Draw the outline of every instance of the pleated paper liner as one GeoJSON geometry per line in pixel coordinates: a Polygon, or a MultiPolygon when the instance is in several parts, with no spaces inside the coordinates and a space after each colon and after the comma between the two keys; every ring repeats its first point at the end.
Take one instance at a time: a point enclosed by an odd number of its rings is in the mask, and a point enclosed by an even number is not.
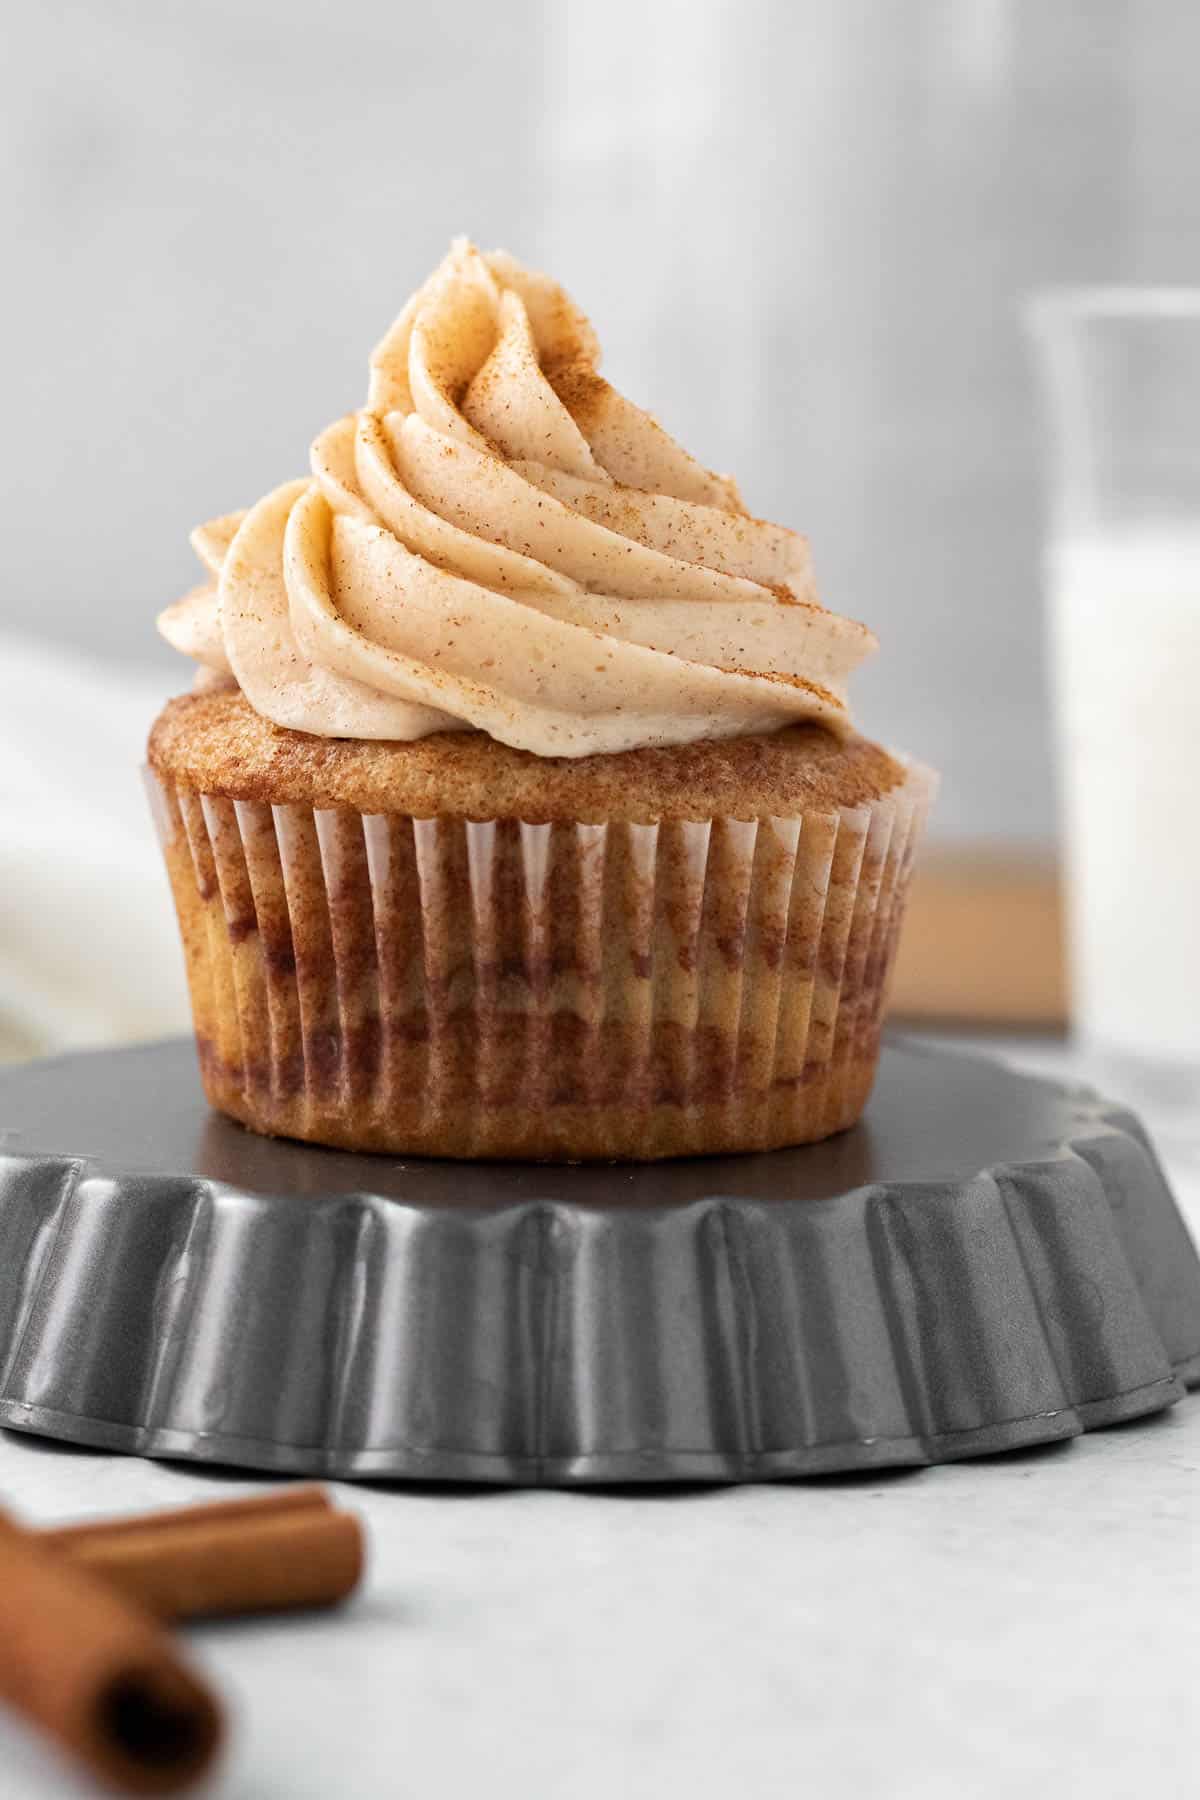
{"type": "Polygon", "coordinates": [[[261,1131],[354,1148],[479,1158],[639,1158],[791,1144],[821,1138],[858,1118],[874,1077],[884,1005],[914,854],[935,785],[929,772],[913,765],[899,789],[869,805],[784,818],[594,824],[419,818],[269,804],[187,792],[153,775],[149,779],[182,931],[205,1091],[215,1106],[261,1131]]]}

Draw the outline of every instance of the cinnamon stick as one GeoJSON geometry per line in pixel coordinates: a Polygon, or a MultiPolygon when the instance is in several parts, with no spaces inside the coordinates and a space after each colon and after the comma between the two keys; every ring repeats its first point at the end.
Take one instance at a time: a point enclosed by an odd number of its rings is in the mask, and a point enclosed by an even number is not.
{"type": "Polygon", "coordinates": [[[89,1520],[40,1530],[38,1534],[41,1541],[54,1547],[69,1549],[131,1533],[170,1532],[184,1525],[227,1522],[257,1517],[278,1517],[288,1513],[313,1509],[332,1510],[333,1503],[329,1490],[317,1484],[289,1485],[262,1493],[237,1497],[233,1499],[160,1509],[145,1513],[89,1520]]]}
{"type": "Polygon", "coordinates": [[[47,1546],[0,1513],[0,1695],[91,1774],[111,1788],[137,1795],[174,1795],[201,1777],[212,1763],[223,1732],[222,1716],[214,1696],[182,1659],[160,1625],[95,1575],[47,1546]]]}
{"type": "Polygon", "coordinates": [[[362,1532],[356,1517],[335,1510],[325,1489],[305,1487],[244,1499],[59,1529],[41,1534],[44,1541],[165,1620],[333,1605],[345,1598],[358,1585],[363,1565],[362,1532]]]}
{"type": "Polygon", "coordinates": [[[358,1523],[350,1514],[316,1510],[229,1524],[199,1524],[168,1531],[151,1528],[144,1533],[130,1529],[107,1538],[96,1537],[66,1550],[74,1564],[109,1582],[161,1619],[177,1619],[334,1605],[356,1588],[362,1570],[362,1542],[358,1523]]]}

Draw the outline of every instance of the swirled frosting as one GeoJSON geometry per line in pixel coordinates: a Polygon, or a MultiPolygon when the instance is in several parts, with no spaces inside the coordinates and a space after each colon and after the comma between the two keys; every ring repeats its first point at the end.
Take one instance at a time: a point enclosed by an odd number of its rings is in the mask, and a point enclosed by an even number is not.
{"type": "Polygon", "coordinates": [[[469,726],[540,756],[572,756],[772,730],[805,718],[848,730],[845,679],[875,644],[870,632],[816,602],[805,539],[746,513],[733,482],[704,468],[598,374],[599,347],[590,323],[558,285],[501,252],[484,254],[460,240],[408,304],[373,354],[366,407],[328,427],[312,446],[310,475],[277,488],[248,510],[201,525],[191,539],[210,579],[160,616],[164,637],[213,672],[232,673],[254,710],[277,724],[322,737],[402,740],[469,726]]]}

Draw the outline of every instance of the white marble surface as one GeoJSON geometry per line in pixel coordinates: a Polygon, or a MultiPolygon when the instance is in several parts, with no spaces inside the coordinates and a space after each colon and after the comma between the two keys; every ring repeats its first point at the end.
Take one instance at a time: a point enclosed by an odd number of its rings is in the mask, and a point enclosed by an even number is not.
{"type": "MultiPolygon", "coordinates": [[[[898,1475],[658,1496],[343,1488],[370,1525],[372,1566],[363,1596],[341,1615],[204,1627],[190,1634],[194,1651],[231,1702],[236,1729],[211,1800],[355,1800],[372,1796],[488,1794],[543,1800],[805,1794],[825,1800],[989,1800],[1013,1794],[1183,1800],[1200,1786],[1200,1729],[1193,1691],[1200,1662],[1200,1404],[1193,1398],[1161,1418],[1035,1453],[898,1475]]],[[[233,1493],[262,1483],[62,1448],[0,1433],[0,1497],[26,1517],[43,1521],[233,1493]]],[[[1200,1217],[1200,1115],[1151,1096],[1142,1105],[1194,1227],[1200,1217]]],[[[34,1744],[0,1720],[0,1795],[29,1800],[84,1791],[34,1744]]],[[[1008,1045],[1015,1060],[1054,1071],[1079,1067],[1056,1046],[1008,1045]]]]}

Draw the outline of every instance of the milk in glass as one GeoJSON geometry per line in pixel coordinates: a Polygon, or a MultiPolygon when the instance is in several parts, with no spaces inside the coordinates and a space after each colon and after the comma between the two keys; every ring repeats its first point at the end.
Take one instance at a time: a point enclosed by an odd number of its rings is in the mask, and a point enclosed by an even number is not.
{"type": "Polygon", "coordinates": [[[1091,1043],[1152,1059],[1177,1058],[1200,1066],[1200,519],[1195,523],[1144,524],[1063,537],[1049,551],[1049,607],[1073,980],[1075,1024],[1091,1043]]]}

